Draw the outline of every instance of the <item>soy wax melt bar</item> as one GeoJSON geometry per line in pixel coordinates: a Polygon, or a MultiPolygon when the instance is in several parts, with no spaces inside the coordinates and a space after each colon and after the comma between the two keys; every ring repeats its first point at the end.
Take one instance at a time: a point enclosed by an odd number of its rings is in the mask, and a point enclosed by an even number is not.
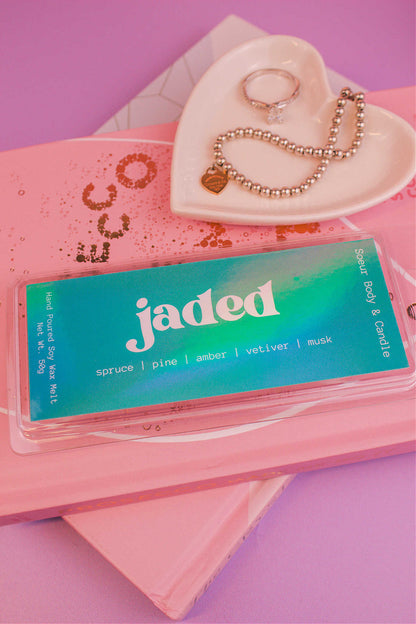
{"type": "Polygon", "coordinates": [[[404,334],[397,321],[374,239],[365,238],[251,253],[103,273],[19,284],[15,291],[17,366],[14,400],[15,425],[23,437],[39,447],[63,437],[68,444],[84,443],[90,431],[122,429],[140,437],[150,429],[161,434],[230,425],[271,417],[283,399],[285,404],[310,400],[316,392],[327,392],[332,401],[362,392],[376,394],[406,385],[412,370],[404,334]]]}

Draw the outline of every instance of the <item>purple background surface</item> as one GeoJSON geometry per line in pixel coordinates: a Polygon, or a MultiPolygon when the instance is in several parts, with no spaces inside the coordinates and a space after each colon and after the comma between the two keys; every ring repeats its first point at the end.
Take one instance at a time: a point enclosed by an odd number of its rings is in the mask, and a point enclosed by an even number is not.
{"type": "MultiPolygon", "coordinates": [[[[231,12],[274,34],[287,34],[306,39],[320,51],[327,65],[372,90],[412,85],[415,81],[415,4],[413,0],[358,0],[332,2],[328,0],[59,0],[0,0],[0,150],[8,149],[91,133],[231,12]]],[[[297,477],[193,609],[186,622],[341,623],[411,623],[415,621],[415,458],[413,454],[305,474],[297,477]]],[[[0,622],[7,622],[118,622],[165,622],[170,621],[61,519],[0,528],[0,622]]]]}

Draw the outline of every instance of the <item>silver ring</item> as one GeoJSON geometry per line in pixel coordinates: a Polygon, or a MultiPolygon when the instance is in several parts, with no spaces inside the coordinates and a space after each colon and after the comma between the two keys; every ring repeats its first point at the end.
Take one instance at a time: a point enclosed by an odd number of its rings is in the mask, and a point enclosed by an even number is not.
{"type": "Polygon", "coordinates": [[[300,82],[296,77],[286,70],[271,68],[267,68],[254,71],[243,79],[242,86],[244,96],[247,102],[252,106],[266,111],[268,123],[279,123],[283,122],[282,113],[285,107],[296,99],[299,93],[300,87],[300,82]],[[268,74],[273,74],[284,77],[289,80],[292,90],[291,94],[285,98],[269,103],[256,99],[248,92],[250,85],[258,78],[268,74]]]}

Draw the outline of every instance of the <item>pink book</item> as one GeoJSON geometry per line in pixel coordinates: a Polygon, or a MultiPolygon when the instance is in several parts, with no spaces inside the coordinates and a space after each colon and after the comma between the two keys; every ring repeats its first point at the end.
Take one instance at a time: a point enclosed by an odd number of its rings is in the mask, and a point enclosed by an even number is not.
{"type": "MultiPolygon", "coordinates": [[[[169,177],[174,125],[125,131],[119,134],[79,139],[13,151],[0,155],[0,168],[4,200],[9,207],[0,235],[0,285],[2,302],[15,275],[49,271],[51,264],[61,273],[88,265],[91,260],[107,259],[109,265],[142,256],[149,258],[204,250],[207,255],[221,246],[237,248],[242,245],[312,237],[315,233],[346,232],[356,228],[381,231],[390,251],[411,323],[414,315],[413,212],[413,181],[399,194],[382,204],[347,218],[303,226],[273,227],[222,226],[181,219],[169,211],[169,177]],[[156,164],[158,174],[152,182],[138,192],[120,184],[117,199],[108,214],[105,228],[89,203],[108,197],[108,187],[117,181],[118,165],[126,163],[130,153],[146,153],[156,164]],[[121,234],[114,238],[105,237],[107,229],[121,234]],[[164,229],[154,228],[155,223],[164,223],[164,229]],[[34,158],[42,167],[33,168],[34,158]]],[[[160,436],[145,440],[133,440],[121,434],[106,433],[106,444],[34,455],[17,455],[9,447],[6,408],[6,387],[3,383],[0,388],[2,410],[0,446],[0,516],[3,523],[24,519],[33,519],[193,491],[198,489],[281,475],[411,450],[414,442],[414,401],[404,398],[385,403],[386,409],[375,403],[337,412],[337,417],[312,405],[313,413],[306,413],[301,405],[274,412],[269,423],[246,424],[238,429],[184,436],[180,439],[160,436]]],[[[388,105],[410,118],[413,88],[369,95],[369,100],[388,105]]],[[[6,345],[7,331],[2,307],[1,342],[6,345]]],[[[6,372],[3,358],[3,380],[6,372]]]]}
{"type": "Polygon", "coordinates": [[[136,586],[150,598],[155,605],[173,619],[182,619],[208,587],[242,542],[290,482],[292,477],[285,476],[262,481],[255,481],[236,485],[114,508],[65,516],[65,520],[136,586]]]}

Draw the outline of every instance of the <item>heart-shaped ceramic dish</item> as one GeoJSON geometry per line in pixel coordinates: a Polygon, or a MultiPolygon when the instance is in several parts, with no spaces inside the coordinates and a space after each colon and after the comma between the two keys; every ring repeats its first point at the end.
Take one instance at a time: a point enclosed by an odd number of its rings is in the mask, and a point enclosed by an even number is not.
{"type": "MultiPolygon", "coordinates": [[[[238,127],[250,127],[270,131],[301,145],[325,146],[338,95],[331,92],[324,63],[316,49],[306,42],[297,38],[275,35],[252,40],[232,50],[211,66],[195,87],[185,107],[176,133],[172,165],[171,206],[173,212],[186,217],[211,221],[247,224],[292,224],[331,219],[357,212],[387,199],[404,187],[415,173],[415,132],[407,122],[392,113],[373,105],[365,105],[365,136],[358,152],[352,158],[331,162],[323,178],[309,190],[299,196],[277,199],[270,199],[247,191],[231,180],[219,195],[210,194],[201,184],[201,178],[213,162],[213,145],[218,135],[238,127]],[[264,112],[249,105],[242,94],[242,82],[247,75],[257,70],[271,67],[286,70],[300,80],[300,94],[284,111],[284,123],[268,124],[264,112]]],[[[318,161],[289,153],[265,141],[242,139],[224,143],[224,154],[237,170],[250,179],[270,187],[296,186],[315,170],[318,161]]],[[[355,104],[348,103],[343,120],[337,147],[346,148],[350,145],[355,129],[355,104]]]]}

